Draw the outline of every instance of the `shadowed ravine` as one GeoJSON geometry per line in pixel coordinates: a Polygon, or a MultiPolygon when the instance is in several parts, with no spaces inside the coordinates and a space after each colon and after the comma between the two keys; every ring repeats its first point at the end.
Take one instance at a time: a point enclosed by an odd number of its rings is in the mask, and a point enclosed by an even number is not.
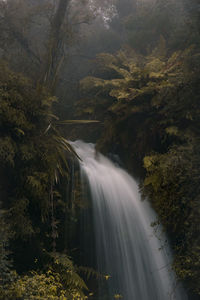
{"type": "MultiPolygon", "coordinates": [[[[87,178],[92,200],[98,266],[99,271],[110,276],[107,281],[108,287],[108,299],[113,299],[115,294],[126,300],[161,300],[174,299],[183,300],[187,299],[183,291],[176,281],[177,281],[171,269],[171,258],[170,251],[165,242],[166,239],[163,233],[157,231],[155,237],[154,230],[150,224],[156,220],[156,215],[151,208],[147,201],[141,201],[137,183],[127,172],[116,166],[109,160],[100,154],[96,155],[95,149],[93,144],[87,144],[81,141],[72,142],[72,145],[82,160],[80,163],[81,172],[82,176],[87,178]]],[[[100,294],[99,299],[102,299],[100,294]]]]}

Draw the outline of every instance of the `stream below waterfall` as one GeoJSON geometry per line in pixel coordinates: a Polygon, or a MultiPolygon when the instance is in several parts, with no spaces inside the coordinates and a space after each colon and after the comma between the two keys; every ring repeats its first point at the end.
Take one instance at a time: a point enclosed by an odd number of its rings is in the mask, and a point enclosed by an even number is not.
{"type": "Polygon", "coordinates": [[[156,229],[150,225],[158,218],[146,199],[142,202],[137,182],[125,171],[116,165],[107,158],[96,152],[94,144],[88,144],[81,141],[71,142],[73,147],[81,159],[80,163],[81,175],[87,181],[91,196],[92,204],[98,271],[105,275],[107,288],[107,298],[103,298],[101,291],[101,283],[99,289],[99,300],[106,299],[143,300],[186,300],[187,298],[182,288],[177,282],[175,275],[171,268],[172,256],[162,229],[156,229]]]}

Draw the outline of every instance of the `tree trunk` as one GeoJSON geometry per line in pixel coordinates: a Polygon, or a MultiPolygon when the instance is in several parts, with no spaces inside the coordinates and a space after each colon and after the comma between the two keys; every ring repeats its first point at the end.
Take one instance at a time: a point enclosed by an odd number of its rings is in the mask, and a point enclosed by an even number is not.
{"type": "Polygon", "coordinates": [[[58,6],[54,17],[51,26],[50,34],[49,39],[49,43],[47,51],[46,59],[46,63],[44,75],[42,80],[45,85],[52,90],[56,81],[56,78],[58,74],[58,70],[61,66],[63,59],[63,55],[65,54],[62,54],[64,38],[63,28],[62,28],[65,21],[65,18],[66,14],[70,1],[71,0],[59,0],[58,6]]]}

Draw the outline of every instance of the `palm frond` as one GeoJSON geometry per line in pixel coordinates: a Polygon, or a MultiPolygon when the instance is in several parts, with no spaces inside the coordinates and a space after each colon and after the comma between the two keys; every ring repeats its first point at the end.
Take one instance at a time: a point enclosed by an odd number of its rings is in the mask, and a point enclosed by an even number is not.
{"type": "Polygon", "coordinates": [[[56,122],[56,125],[62,125],[77,124],[87,124],[96,123],[100,123],[100,121],[96,120],[66,120],[62,121],[56,122]]]}

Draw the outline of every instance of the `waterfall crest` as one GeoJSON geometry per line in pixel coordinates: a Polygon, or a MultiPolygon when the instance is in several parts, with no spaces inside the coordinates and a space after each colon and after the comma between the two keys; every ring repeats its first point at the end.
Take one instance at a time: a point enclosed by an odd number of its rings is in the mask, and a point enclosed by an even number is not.
{"type": "MultiPolygon", "coordinates": [[[[165,242],[165,238],[161,232],[157,232],[157,235],[162,236],[161,240],[155,235],[154,228],[149,224],[156,220],[156,215],[148,203],[148,201],[141,201],[137,183],[127,172],[115,165],[108,159],[102,155],[96,152],[93,144],[87,144],[81,141],[76,141],[71,143],[81,160],[80,165],[82,176],[87,179],[91,195],[92,201],[98,268],[100,272],[107,275],[108,296],[107,299],[121,298],[127,300],[167,300],[172,299],[183,300],[187,299],[181,287],[176,287],[176,281],[175,276],[171,268],[171,256],[170,251],[165,242]]],[[[102,300],[101,294],[98,299],[102,300]]]]}

